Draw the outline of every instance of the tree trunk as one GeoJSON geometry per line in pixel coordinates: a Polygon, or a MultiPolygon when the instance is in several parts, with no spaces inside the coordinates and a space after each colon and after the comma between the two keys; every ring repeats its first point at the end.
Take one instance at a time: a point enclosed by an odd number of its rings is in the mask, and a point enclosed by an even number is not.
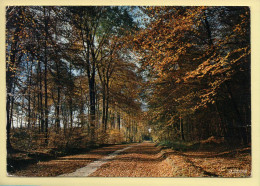
{"type": "Polygon", "coordinates": [[[6,107],[7,117],[7,123],[6,127],[7,133],[7,148],[8,150],[12,149],[11,143],[10,140],[10,134],[11,124],[9,110],[10,112],[10,97],[8,94],[7,99],[6,107]]]}
{"type": "Polygon", "coordinates": [[[43,133],[44,131],[44,121],[43,106],[43,98],[42,91],[43,93],[42,86],[42,76],[41,65],[41,61],[39,61],[38,63],[38,67],[39,73],[38,71],[39,79],[39,90],[40,88],[39,92],[40,90],[39,97],[39,113],[40,111],[39,124],[40,132],[43,133]]]}
{"type": "MultiPolygon", "coordinates": [[[[28,125],[27,123],[28,128],[31,128],[31,87],[32,83],[31,79],[32,73],[32,64],[30,67],[30,71],[28,75],[28,82],[29,80],[28,85],[28,92],[27,90],[28,98],[28,125]]],[[[29,69],[29,66],[28,67],[29,69]]]]}
{"type": "Polygon", "coordinates": [[[182,116],[180,115],[179,119],[180,117],[180,126],[181,138],[183,142],[185,140],[184,135],[183,124],[182,120],[182,116]]]}
{"type": "Polygon", "coordinates": [[[220,120],[219,131],[220,131],[219,134],[221,136],[225,136],[226,135],[225,132],[225,122],[220,110],[219,106],[218,105],[218,101],[216,101],[215,104],[214,104],[220,120]]]}
{"type": "Polygon", "coordinates": [[[106,132],[107,128],[106,119],[106,114],[107,116],[106,111],[106,95],[105,86],[103,82],[102,95],[102,101],[103,105],[102,110],[102,123],[104,132],[106,132]]]}
{"type": "Polygon", "coordinates": [[[56,61],[56,66],[57,78],[56,76],[57,80],[56,78],[57,90],[57,101],[56,110],[55,125],[57,131],[61,130],[60,129],[60,103],[61,105],[60,100],[60,91],[61,87],[60,80],[59,63],[60,62],[56,61]]]}
{"type": "MultiPolygon", "coordinates": [[[[37,112],[36,107],[36,93],[37,92],[33,91],[33,95],[34,93],[33,98],[33,110],[32,108],[33,112],[33,116],[31,117],[33,117],[33,121],[32,128],[35,128],[37,119],[36,112],[37,112]]],[[[36,87],[35,87],[36,89],[38,88],[36,87]]]]}
{"type": "Polygon", "coordinates": [[[118,129],[120,132],[120,113],[118,111],[117,116],[117,123],[118,129]]]}
{"type": "Polygon", "coordinates": [[[105,120],[105,124],[107,127],[108,119],[109,111],[108,113],[109,107],[109,97],[108,92],[109,94],[108,86],[106,86],[106,109],[105,114],[106,112],[105,120]]]}
{"type": "Polygon", "coordinates": [[[95,87],[95,80],[93,75],[89,82],[89,86],[90,102],[90,128],[91,138],[90,143],[91,141],[91,145],[94,145],[95,141],[95,118],[96,120],[95,115],[95,90],[94,85],[95,87]]]}
{"type": "Polygon", "coordinates": [[[60,87],[58,84],[57,93],[57,98],[56,113],[55,126],[58,132],[60,129],[60,87]]]}
{"type": "Polygon", "coordinates": [[[48,73],[47,68],[47,41],[48,37],[47,39],[48,33],[48,19],[46,17],[46,10],[44,6],[44,10],[45,26],[45,36],[44,53],[44,58],[45,74],[44,80],[45,92],[45,144],[49,143],[48,142],[48,138],[47,140],[48,134],[48,94],[47,89],[48,91],[47,82],[47,71],[48,73]]]}
{"type": "Polygon", "coordinates": [[[236,116],[236,119],[235,119],[238,123],[239,133],[242,140],[243,145],[244,144],[247,144],[248,140],[247,142],[247,136],[245,126],[244,128],[243,123],[244,123],[241,117],[241,115],[238,109],[238,106],[237,105],[234,97],[230,86],[228,81],[227,83],[226,81],[225,85],[228,91],[229,96],[231,101],[231,105],[236,116]]]}
{"type": "Polygon", "coordinates": [[[12,123],[10,124],[13,125],[13,112],[14,98],[14,93],[15,85],[14,83],[13,91],[12,95],[13,95],[11,98],[11,104],[10,113],[11,111],[10,116],[10,120],[8,120],[12,123]]]}
{"type": "Polygon", "coordinates": [[[73,126],[73,107],[72,109],[73,105],[71,104],[73,104],[72,100],[72,96],[70,94],[69,103],[69,109],[70,123],[70,127],[72,130],[73,126]]]}
{"type": "MultiPolygon", "coordinates": [[[[10,112],[11,97],[12,88],[13,86],[16,73],[11,69],[15,67],[16,68],[18,67],[21,60],[22,55],[19,56],[19,59],[16,59],[16,56],[18,52],[18,48],[19,34],[21,30],[22,27],[18,26],[14,29],[16,30],[15,31],[13,37],[13,43],[11,44],[10,55],[10,60],[8,65],[6,65],[7,70],[6,73],[6,84],[7,88],[6,107],[6,113],[7,121],[6,125],[7,139],[6,144],[7,142],[7,149],[12,149],[10,141],[10,134],[11,124],[11,120],[12,114],[11,116],[9,115],[13,112],[10,112]]],[[[21,17],[19,16],[16,21],[17,22],[17,26],[19,22],[20,24],[22,21],[21,17]]],[[[17,14],[20,15],[22,14],[22,9],[24,8],[19,8],[19,10],[17,14]]]]}

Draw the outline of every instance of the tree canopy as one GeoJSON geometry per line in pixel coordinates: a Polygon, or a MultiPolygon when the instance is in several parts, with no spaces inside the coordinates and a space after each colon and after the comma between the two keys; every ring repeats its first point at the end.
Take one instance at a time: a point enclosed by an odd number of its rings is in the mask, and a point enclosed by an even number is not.
{"type": "Polygon", "coordinates": [[[8,6],[6,10],[6,80],[7,146],[10,150],[20,134],[27,141],[20,144],[23,148],[35,148],[36,146],[68,148],[81,147],[107,143],[135,142],[152,138],[157,141],[199,141],[214,136],[224,138],[228,144],[249,144],[251,139],[251,116],[250,57],[251,53],[250,42],[250,11],[249,7],[179,6],[154,6],[144,7],[114,6],[8,6]]]}

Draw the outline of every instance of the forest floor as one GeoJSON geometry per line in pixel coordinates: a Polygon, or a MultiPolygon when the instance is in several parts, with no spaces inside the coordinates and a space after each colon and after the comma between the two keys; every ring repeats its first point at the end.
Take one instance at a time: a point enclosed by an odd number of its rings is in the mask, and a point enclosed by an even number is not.
{"type": "Polygon", "coordinates": [[[50,177],[73,173],[80,168],[88,166],[92,163],[99,160],[106,159],[112,153],[121,149],[123,151],[115,155],[102,164],[92,173],[88,176],[97,177],[250,177],[251,173],[251,150],[249,147],[239,148],[229,150],[221,148],[216,148],[209,150],[187,150],[183,152],[181,151],[163,147],[150,142],[144,142],[139,144],[129,144],[108,146],[92,150],[85,153],[60,157],[51,160],[41,161],[28,165],[12,172],[9,176],[38,177],[50,177]]]}

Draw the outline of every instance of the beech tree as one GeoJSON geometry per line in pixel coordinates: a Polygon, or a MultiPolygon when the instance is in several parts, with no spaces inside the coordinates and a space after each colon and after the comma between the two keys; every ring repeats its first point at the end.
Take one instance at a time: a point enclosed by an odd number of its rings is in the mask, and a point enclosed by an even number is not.
{"type": "MultiPolygon", "coordinates": [[[[241,120],[233,126],[239,128],[240,138],[243,142],[247,143],[247,135],[244,129],[247,122],[240,119],[239,107],[234,98],[232,88],[227,86],[233,78],[237,76],[243,76],[247,77],[242,86],[235,85],[248,93],[250,83],[249,74],[250,76],[249,65],[250,60],[249,33],[250,29],[249,24],[249,9],[246,7],[148,7],[145,11],[151,19],[150,24],[144,29],[133,39],[136,44],[137,53],[142,55],[141,62],[144,70],[148,70],[151,77],[148,83],[151,88],[150,103],[151,112],[155,121],[161,123],[163,130],[167,130],[173,125],[179,130],[180,138],[184,141],[183,128],[183,123],[189,115],[193,114],[197,115],[211,105],[218,104],[219,98],[223,96],[230,97],[231,107],[227,107],[234,115],[230,117],[241,120]],[[223,90],[228,92],[228,94],[223,95],[223,90]]],[[[234,130],[238,130],[233,128],[223,136],[234,136],[234,130]]],[[[226,124],[222,123],[223,128],[227,123],[234,122],[229,120],[226,124]]],[[[244,94],[246,98],[251,96],[244,94]]],[[[247,98],[247,104],[251,104],[247,98]]]]}
{"type": "MultiPolygon", "coordinates": [[[[28,138],[26,143],[30,146],[38,142],[47,147],[58,143],[56,138],[64,138],[64,145],[69,146],[81,138],[74,137],[79,126],[85,141],[77,141],[83,145],[86,142],[93,145],[98,141],[99,124],[101,115],[100,110],[103,106],[103,127],[105,121],[115,128],[115,119],[117,114],[118,129],[124,120],[120,114],[119,107],[120,100],[116,100],[110,90],[114,90],[115,82],[120,82],[119,73],[123,74],[128,69],[135,71],[137,67],[132,64],[128,59],[123,59],[123,55],[127,55],[122,49],[125,35],[132,32],[135,25],[127,7],[51,7],[8,7],[6,12],[7,22],[6,43],[7,63],[7,102],[6,106],[7,116],[7,145],[11,147],[10,136],[23,130],[28,130],[28,138]],[[17,132],[15,127],[10,135],[11,127],[14,121],[19,122],[21,130],[17,132]]],[[[131,78],[135,81],[135,76],[133,71],[131,78]]]]}
{"type": "Polygon", "coordinates": [[[21,148],[66,148],[79,148],[96,145],[103,143],[136,142],[151,135],[159,141],[199,141],[213,136],[224,137],[228,144],[249,144],[251,135],[250,74],[250,11],[248,7],[169,7],[159,7],[73,6],[11,6],[6,8],[6,112],[7,148],[11,149],[12,144],[21,148]],[[150,126],[153,132],[148,133],[150,126]],[[23,140],[17,141],[17,136],[23,140]]]}

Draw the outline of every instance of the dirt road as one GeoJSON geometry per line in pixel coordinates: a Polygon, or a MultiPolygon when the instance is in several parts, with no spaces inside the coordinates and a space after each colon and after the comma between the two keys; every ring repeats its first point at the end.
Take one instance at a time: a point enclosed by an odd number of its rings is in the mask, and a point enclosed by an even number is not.
{"type": "Polygon", "coordinates": [[[172,177],[172,168],[162,157],[160,153],[160,149],[152,143],[146,142],[138,144],[130,145],[122,149],[120,149],[101,158],[93,162],[82,168],[78,169],[74,172],[67,174],[59,175],[62,176],[69,176],[78,177],[82,176],[105,177],[172,177]]]}
{"type": "Polygon", "coordinates": [[[118,155],[110,161],[103,165],[97,170],[89,176],[116,177],[169,177],[173,176],[172,173],[172,168],[166,161],[163,157],[161,153],[159,148],[155,146],[155,144],[147,142],[142,143],[137,145],[124,151],[118,155]]]}
{"type": "Polygon", "coordinates": [[[51,177],[55,176],[72,177],[145,177],[249,177],[251,170],[251,161],[250,148],[245,148],[233,150],[217,151],[193,151],[181,152],[170,149],[161,149],[151,142],[144,142],[142,143],[132,144],[114,145],[91,150],[91,151],[81,154],[65,156],[49,161],[40,161],[35,164],[29,165],[21,170],[16,171],[12,176],[37,177],[51,177]]]}

